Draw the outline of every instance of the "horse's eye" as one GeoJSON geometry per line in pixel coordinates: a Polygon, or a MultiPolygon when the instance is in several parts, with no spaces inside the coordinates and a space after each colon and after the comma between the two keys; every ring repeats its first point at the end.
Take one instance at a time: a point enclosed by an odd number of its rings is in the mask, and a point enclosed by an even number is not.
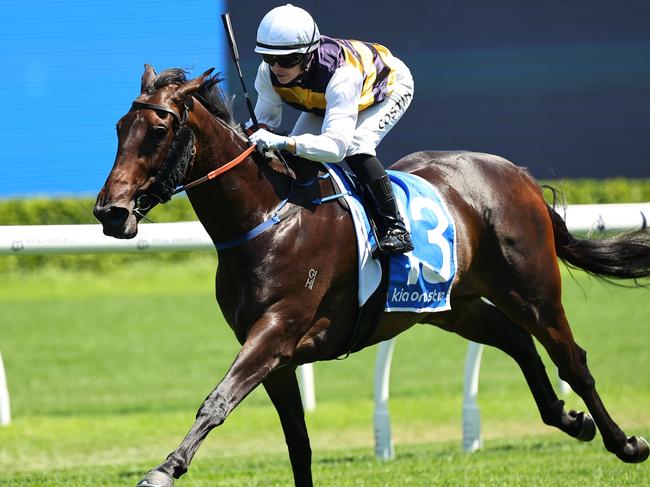
{"type": "Polygon", "coordinates": [[[158,139],[163,139],[167,134],[168,130],[165,126],[161,125],[160,125],[153,127],[152,132],[154,137],[158,139]]]}

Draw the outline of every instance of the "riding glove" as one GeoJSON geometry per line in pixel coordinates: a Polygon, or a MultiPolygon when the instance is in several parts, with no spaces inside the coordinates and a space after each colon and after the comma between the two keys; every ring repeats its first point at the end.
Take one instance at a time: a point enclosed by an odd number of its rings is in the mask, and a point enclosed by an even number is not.
{"type": "Polygon", "coordinates": [[[262,154],[269,150],[281,150],[285,149],[289,143],[290,139],[289,137],[278,135],[264,129],[260,129],[251,135],[249,139],[251,143],[257,144],[257,150],[262,154]]]}

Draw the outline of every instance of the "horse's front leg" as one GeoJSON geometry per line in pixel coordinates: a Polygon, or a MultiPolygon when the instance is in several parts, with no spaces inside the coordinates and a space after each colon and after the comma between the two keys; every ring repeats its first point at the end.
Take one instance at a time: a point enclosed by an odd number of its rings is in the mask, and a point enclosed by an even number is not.
{"type": "Polygon", "coordinates": [[[228,415],[243,399],[273,371],[289,361],[293,353],[294,347],[278,327],[269,324],[278,320],[265,320],[265,323],[252,329],[263,330],[259,333],[251,333],[223,379],[204,401],[197,413],[195,422],[179,447],[169,455],[164,463],[148,473],[137,485],[141,487],[169,487],[173,485],[173,479],[178,478],[186,472],[192,459],[202,442],[210,431],[223,423],[228,415]]]}
{"type": "Polygon", "coordinates": [[[296,378],[295,367],[285,367],[275,371],[264,380],[263,384],[279,415],[289,453],[294,479],[296,487],[309,487],[313,486],[311,471],[311,450],[298,383],[296,378]]]}

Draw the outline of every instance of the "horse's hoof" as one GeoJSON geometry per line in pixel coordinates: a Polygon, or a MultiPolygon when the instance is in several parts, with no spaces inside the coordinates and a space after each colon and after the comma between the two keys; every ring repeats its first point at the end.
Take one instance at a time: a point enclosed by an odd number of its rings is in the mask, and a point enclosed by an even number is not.
{"type": "Polygon", "coordinates": [[[152,470],[146,474],[142,480],[136,484],[136,487],[173,487],[174,481],[172,477],[165,473],[158,470],[152,470]]]}
{"type": "Polygon", "coordinates": [[[621,454],[617,455],[621,460],[627,463],[640,463],[648,459],[650,452],[650,447],[647,441],[643,437],[637,436],[627,437],[627,442],[621,454]]]}
{"type": "Polygon", "coordinates": [[[591,415],[585,412],[581,412],[577,415],[576,419],[581,421],[580,429],[578,434],[576,438],[581,441],[591,441],[595,438],[596,432],[596,426],[594,421],[591,415]]]}

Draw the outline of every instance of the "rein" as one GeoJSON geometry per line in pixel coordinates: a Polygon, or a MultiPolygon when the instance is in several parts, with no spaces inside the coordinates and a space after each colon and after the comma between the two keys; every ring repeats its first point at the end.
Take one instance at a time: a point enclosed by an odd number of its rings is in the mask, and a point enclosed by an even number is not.
{"type": "MultiPolygon", "coordinates": [[[[232,160],[202,177],[185,185],[176,188],[172,194],[176,194],[213,179],[236,166],[248,157],[256,149],[256,143],[249,147],[241,154],[232,160]]],[[[136,110],[142,108],[165,112],[171,114],[180,127],[184,124],[188,115],[189,107],[186,105],[181,115],[172,108],[164,105],[133,101],[131,110],[136,110]]],[[[193,156],[195,151],[193,147],[193,156]]]]}
{"type": "MultiPolygon", "coordinates": [[[[256,144],[253,144],[238,156],[232,160],[216,169],[210,172],[206,175],[185,185],[175,188],[172,193],[172,196],[199,185],[213,179],[235,167],[246,159],[256,148],[256,144]]],[[[163,199],[155,193],[148,193],[140,195],[136,202],[136,208],[133,209],[134,213],[152,223],[155,223],[150,219],[145,216],[153,207],[160,203],[164,203],[163,199]]],[[[195,145],[192,148],[192,158],[196,152],[195,145]]]]}
{"type": "Polygon", "coordinates": [[[206,175],[183,186],[178,187],[173,193],[174,194],[181,192],[213,179],[238,165],[246,159],[256,148],[256,144],[253,144],[238,156],[232,160],[216,169],[210,172],[206,175]]]}
{"type": "MultiPolygon", "coordinates": [[[[256,149],[256,145],[254,144],[234,159],[214,170],[202,177],[185,185],[177,187],[172,191],[171,196],[179,193],[213,179],[227,171],[235,167],[242,162],[256,149]]],[[[190,108],[189,104],[184,104],[182,114],[171,107],[159,104],[134,101],[132,103],[131,110],[146,109],[165,112],[172,116],[180,128],[184,126],[187,119],[190,108]]],[[[141,194],[136,201],[136,206],[133,211],[137,215],[153,223],[154,222],[145,216],[157,204],[166,202],[158,194],[154,193],[141,194]]],[[[193,146],[191,150],[192,157],[195,155],[197,147],[193,146]]]]}
{"type": "MultiPolygon", "coordinates": [[[[225,242],[215,243],[215,249],[220,250],[227,250],[238,246],[253,239],[299,211],[302,207],[296,206],[289,207],[288,203],[293,194],[295,186],[292,179],[288,195],[276,207],[269,218],[244,234],[225,242]]],[[[200,178],[173,189],[172,196],[211,180],[237,166],[253,153],[257,146],[253,144],[235,158],[200,178]]],[[[148,109],[166,112],[173,116],[179,127],[183,127],[188,116],[189,107],[185,105],[182,114],[168,106],[134,101],[131,110],[148,109]]],[[[132,211],[142,218],[151,221],[144,215],[156,205],[165,202],[155,192],[140,195],[136,202],[136,208],[132,211]]],[[[339,199],[349,194],[348,190],[325,197],[315,199],[309,202],[314,205],[318,205],[339,199]]],[[[300,187],[308,187],[320,180],[329,178],[331,174],[327,173],[308,182],[296,184],[300,187]]],[[[285,167],[289,170],[289,166],[284,158],[278,153],[279,158],[285,167]]],[[[191,151],[191,156],[194,157],[197,148],[193,145],[191,151]]]]}
{"type": "MultiPolygon", "coordinates": [[[[290,200],[294,194],[295,188],[307,188],[319,181],[331,178],[331,174],[327,171],[325,174],[317,176],[311,180],[301,183],[297,183],[292,180],[288,195],[281,201],[273,211],[269,218],[252,229],[236,238],[223,242],[214,243],[217,250],[226,250],[236,247],[253,239],[265,232],[276,225],[297,213],[303,208],[299,205],[289,205],[290,200]]],[[[309,203],[316,206],[350,195],[350,191],[343,191],[321,198],[312,199],[309,203]]]]}

